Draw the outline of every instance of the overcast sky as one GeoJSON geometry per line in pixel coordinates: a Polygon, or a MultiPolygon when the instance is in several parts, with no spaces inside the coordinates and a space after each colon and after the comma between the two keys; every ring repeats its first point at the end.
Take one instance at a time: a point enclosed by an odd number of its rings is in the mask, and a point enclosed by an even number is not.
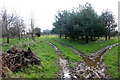
{"type": "Polygon", "coordinates": [[[88,2],[92,5],[96,12],[100,15],[102,11],[107,9],[111,11],[112,11],[115,16],[116,22],[118,19],[118,1],[120,0],[0,0],[0,7],[1,11],[4,7],[9,11],[16,12],[16,14],[23,18],[25,21],[27,27],[29,27],[31,15],[34,16],[35,23],[35,27],[39,27],[43,30],[47,29],[51,29],[53,28],[52,24],[54,21],[55,16],[57,12],[57,11],[67,9],[72,9],[74,7],[78,7],[79,4],[83,5],[84,4],[87,2],[88,2]]]}

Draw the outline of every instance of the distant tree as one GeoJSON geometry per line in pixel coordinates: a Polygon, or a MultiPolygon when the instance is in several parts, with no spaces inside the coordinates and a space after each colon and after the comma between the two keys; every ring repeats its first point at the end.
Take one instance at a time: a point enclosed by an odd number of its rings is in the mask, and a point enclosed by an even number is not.
{"type": "Polygon", "coordinates": [[[48,34],[47,35],[51,34],[51,30],[47,29],[45,31],[44,29],[42,33],[44,34],[48,34]]]}
{"type": "Polygon", "coordinates": [[[14,22],[13,26],[16,30],[12,32],[17,32],[16,35],[18,35],[20,41],[22,32],[25,28],[24,20],[20,19],[21,18],[16,18],[15,22],[14,22]]]}
{"type": "Polygon", "coordinates": [[[8,11],[5,9],[3,11],[2,9],[1,15],[1,19],[2,29],[4,32],[4,34],[7,38],[7,42],[9,45],[9,30],[14,21],[16,17],[14,14],[10,14],[6,12],[8,11]]]}
{"type": "Polygon", "coordinates": [[[92,31],[96,31],[94,29],[95,26],[93,25],[97,23],[94,21],[98,21],[98,16],[95,12],[91,5],[87,3],[86,2],[85,6],[81,6],[77,9],[70,11],[65,10],[61,12],[58,13],[58,16],[56,16],[56,22],[53,23],[53,26],[55,26],[54,31],[55,32],[59,34],[59,35],[63,34],[61,35],[65,35],[65,39],[67,36],[69,37],[73,39],[73,40],[77,38],[79,38],[79,36],[83,36],[81,37],[85,36],[86,38],[86,43],[88,43],[88,37],[91,36],[95,36],[95,32],[92,31]]]}
{"type": "Polygon", "coordinates": [[[55,32],[60,35],[59,36],[61,39],[61,37],[64,33],[64,25],[63,27],[64,23],[65,19],[64,21],[65,17],[64,19],[65,15],[64,14],[68,11],[61,11],[63,12],[58,12],[58,14],[55,18],[56,22],[53,23],[53,26],[55,26],[55,30],[57,30],[55,32]]]}
{"type": "Polygon", "coordinates": [[[115,30],[111,32],[111,36],[113,36],[113,37],[118,35],[118,31],[116,30],[115,30]]]}
{"type": "Polygon", "coordinates": [[[60,35],[61,38],[61,35],[65,36],[65,39],[67,39],[67,37],[68,37],[74,40],[79,38],[82,37],[82,40],[85,36],[85,43],[88,43],[89,39],[93,40],[97,40],[96,39],[97,36],[98,38],[103,36],[107,34],[107,36],[108,34],[110,39],[110,32],[115,29],[116,25],[114,22],[114,18],[110,15],[107,14],[107,17],[106,16],[106,15],[99,16],[92,7],[91,4],[87,3],[83,6],[79,6],[78,8],[75,8],[71,10],[64,10],[60,12],[60,10],[55,17],[55,22],[53,24],[54,28],[53,28],[52,32],[60,35]],[[111,20],[105,20],[107,19],[105,18],[109,18],[111,20]],[[106,21],[107,21],[107,28],[106,25],[106,21]],[[108,24],[109,22],[109,26],[108,24]]]}
{"type": "Polygon", "coordinates": [[[113,14],[109,11],[105,10],[107,11],[103,12],[102,11],[101,18],[103,20],[103,24],[106,30],[105,33],[105,37],[107,41],[107,37],[108,37],[110,41],[111,31],[115,30],[116,26],[117,28],[117,23],[116,25],[115,20],[113,14]]]}
{"type": "Polygon", "coordinates": [[[2,22],[0,18],[0,38],[2,38],[2,34],[3,36],[2,32],[3,34],[2,26],[2,22]]]}
{"type": "Polygon", "coordinates": [[[31,24],[30,22],[31,30],[31,34],[32,40],[36,40],[34,38],[34,20],[35,19],[31,18],[31,24]]]}
{"type": "Polygon", "coordinates": [[[57,28],[53,28],[51,31],[52,34],[57,34],[56,29],[57,28]]]}

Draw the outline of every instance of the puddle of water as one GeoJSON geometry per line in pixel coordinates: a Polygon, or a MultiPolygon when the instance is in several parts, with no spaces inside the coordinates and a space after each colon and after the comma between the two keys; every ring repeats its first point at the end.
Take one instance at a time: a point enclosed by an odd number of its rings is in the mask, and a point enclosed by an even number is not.
{"type": "Polygon", "coordinates": [[[60,58],[59,57],[60,63],[61,68],[62,66],[63,73],[63,75],[64,73],[63,78],[71,78],[69,69],[68,68],[68,64],[67,60],[60,58]]]}
{"type": "MultiPolygon", "coordinates": [[[[59,62],[63,72],[63,78],[65,79],[69,79],[70,80],[71,76],[70,75],[69,65],[67,60],[62,58],[63,57],[59,56],[59,62]]],[[[51,43],[50,42],[46,40],[46,42],[52,46],[55,50],[57,53],[57,54],[61,54],[61,53],[56,46],[51,43]]]]}

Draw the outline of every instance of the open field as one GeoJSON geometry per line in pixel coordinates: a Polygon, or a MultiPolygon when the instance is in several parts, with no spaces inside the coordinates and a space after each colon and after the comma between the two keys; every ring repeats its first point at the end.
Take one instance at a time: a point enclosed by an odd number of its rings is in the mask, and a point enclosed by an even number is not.
{"type": "MultiPolygon", "coordinates": [[[[54,78],[58,77],[58,73],[59,73],[61,69],[58,60],[59,62],[58,57],[59,57],[58,54],[57,55],[55,51],[44,39],[44,38],[48,40],[48,41],[52,43],[56,46],[58,47],[58,48],[61,52],[63,57],[70,63],[70,67],[73,68],[75,66],[74,63],[79,62],[83,59],[79,56],[69,48],[60,44],[59,42],[62,42],[66,44],[71,46],[77,50],[78,50],[84,53],[85,54],[90,55],[92,53],[96,52],[101,49],[111,44],[117,43],[118,41],[118,39],[117,38],[113,38],[110,40],[106,41],[102,38],[94,42],[92,42],[92,41],[87,44],[83,44],[85,43],[81,40],[77,40],[73,41],[69,39],[67,39],[61,38],[61,39],[54,35],[51,36],[46,36],[36,37],[35,41],[30,40],[26,39],[21,39],[20,41],[17,39],[10,39],[10,45],[6,44],[6,40],[4,39],[2,39],[2,44],[3,44],[2,48],[5,52],[6,51],[11,47],[19,47],[24,49],[28,49],[27,48],[29,45],[30,47],[35,54],[36,55],[42,60],[42,65],[33,65],[35,66],[30,65],[29,67],[21,68],[13,74],[11,74],[11,76],[16,77],[34,78],[54,78]]],[[[107,51],[103,58],[103,60],[107,66],[108,68],[106,72],[110,74],[113,78],[118,78],[118,46],[114,47],[111,50],[107,51]]]]}

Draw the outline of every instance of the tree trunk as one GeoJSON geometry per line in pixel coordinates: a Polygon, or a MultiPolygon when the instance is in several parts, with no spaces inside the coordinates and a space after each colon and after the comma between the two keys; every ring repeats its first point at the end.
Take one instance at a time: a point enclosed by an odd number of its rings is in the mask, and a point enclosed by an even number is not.
{"type": "Polygon", "coordinates": [[[72,38],[73,42],[75,40],[73,36],[72,38]]]}
{"type": "Polygon", "coordinates": [[[107,40],[107,35],[105,35],[105,40],[107,40]]]}
{"type": "Polygon", "coordinates": [[[82,39],[84,39],[83,35],[82,37],[81,35],[82,39]]]}
{"type": "Polygon", "coordinates": [[[32,32],[31,34],[33,42],[35,40],[32,32]]]}
{"type": "Polygon", "coordinates": [[[110,41],[110,34],[108,37],[110,41]]]}
{"type": "Polygon", "coordinates": [[[65,34],[65,39],[67,39],[67,36],[65,34]]]}
{"type": "Polygon", "coordinates": [[[7,34],[7,44],[9,44],[9,36],[7,34]]]}
{"type": "Polygon", "coordinates": [[[99,40],[99,35],[98,38],[99,40]]]}
{"type": "Polygon", "coordinates": [[[109,33],[108,38],[110,41],[110,29],[109,27],[109,33]]]}
{"type": "Polygon", "coordinates": [[[20,37],[20,33],[19,36],[19,41],[21,38],[20,37]]]}
{"type": "Polygon", "coordinates": [[[94,35],[94,39],[95,41],[95,37],[94,35]]]}
{"type": "Polygon", "coordinates": [[[20,31],[18,35],[20,41],[21,38],[20,37],[20,31]]]}
{"type": "Polygon", "coordinates": [[[81,38],[77,37],[78,40],[81,38]]]}
{"type": "Polygon", "coordinates": [[[93,39],[93,38],[94,37],[90,36],[92,42],[93,39]]]}
{"type": "Polygon", "coordinates": [[[60,33],[59,38],[61,38],[61,34],[60,33]]]}
{"type": "Polygon", "coordinates": [[[86,40],[85,39],[85,43],[88,43],[88,36],[85,36],[86,40]]]}

